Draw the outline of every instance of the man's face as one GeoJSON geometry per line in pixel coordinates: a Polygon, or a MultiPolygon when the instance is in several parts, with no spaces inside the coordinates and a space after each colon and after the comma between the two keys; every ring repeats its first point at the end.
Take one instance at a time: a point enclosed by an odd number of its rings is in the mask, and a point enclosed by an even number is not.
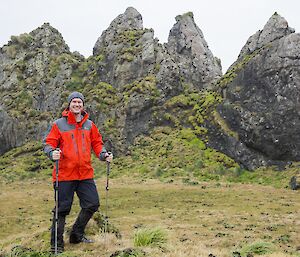
{"type": "Polygon", "coordinates": [[[83,101],[79,98],[73,98],[70,103],[69,108],[70,111],[75,114],[80,114],[82,112],[83,108],[83,101]]]}

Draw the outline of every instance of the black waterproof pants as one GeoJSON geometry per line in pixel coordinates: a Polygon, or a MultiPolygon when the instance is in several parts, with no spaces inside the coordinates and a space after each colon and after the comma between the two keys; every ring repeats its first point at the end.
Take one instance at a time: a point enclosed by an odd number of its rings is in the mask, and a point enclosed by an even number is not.
{"type": "MultiPolygon", "coordinates": [[[[74,224],[71,233],[73,239],[74,237],[76,241],[80,242],[84,234],[84,230],[93,213],[97,211],[100,205],[99,200],[97,189],[95,183],[93,179],[87,179],[89,180],[73,181],[63,181],[59,182],[58,189],[58,245],[63,248],[63,237],[65,221],[65,217],[70,213],[72,205],[75,191],[78,196],[81,208],[82,208],[75,223],[74,224]]],[[[55,238],[55,207],[53,213],[53,221],[51,231],[51,247],[54,246],[55,238]]],[[[55,182],[54,184],[54,190],[55,188],[55,182]]]]}

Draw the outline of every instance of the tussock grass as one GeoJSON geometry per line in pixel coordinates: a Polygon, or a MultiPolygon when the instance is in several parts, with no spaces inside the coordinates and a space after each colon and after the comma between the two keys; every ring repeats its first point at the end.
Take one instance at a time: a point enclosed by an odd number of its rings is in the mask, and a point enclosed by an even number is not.
{"type": "Polygon", "coordinates": [[[138,247],[141,246],[160,246],[164,245],[167,241],[167,235],[166,231],[159,227],[154,227],[156,228],[143,228],[139,229],[135,232],[134,239],[134,246],[138,247]]]}
{"type": "Polygon", "coordinates": [[[249,245],[244,246],[241,250],[241,254],[242,256],[246,256],[250,254],[255,255],[260,255],[269,254],[273,252],[274,250],[274,245],[268,242],[256,242],[249,245]]]}

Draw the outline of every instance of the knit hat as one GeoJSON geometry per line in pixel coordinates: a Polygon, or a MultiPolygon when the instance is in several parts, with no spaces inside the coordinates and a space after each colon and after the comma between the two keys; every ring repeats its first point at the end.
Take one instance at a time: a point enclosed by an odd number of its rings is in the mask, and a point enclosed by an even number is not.
{"type": "Polygon", "coordinates": [[[77,91],[73,92],[68,96],[68,103],[70,104],[71,101],[75,98],[80,98],[83,102],[84,104],[84,96],[79,92],[75,92],[77,91]]]}

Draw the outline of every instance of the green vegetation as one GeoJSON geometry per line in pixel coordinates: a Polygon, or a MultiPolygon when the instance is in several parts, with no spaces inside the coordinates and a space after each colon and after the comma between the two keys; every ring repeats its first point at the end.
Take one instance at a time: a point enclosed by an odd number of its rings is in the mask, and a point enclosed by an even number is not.
{"type": "Polygon", "coordinates": [[[149,97],[154,100],[158,98],[159,96],[159,92],[157,89],[156,84],[156,80],[155,76],[151,75],[150,75],[138,80],[135,81],[130,84],[124,85],[121,89],[124,99],[125,103],[128,102],[129,98],[134,95],[139,94],[141,94],[149,97]]]}
{"type": "Polygon", "coordinates": [[[94,86],[93,86],[89,84],[86,85],[83,90],[81,90],[86,99],[86,102],[90,105],[88,106],[92,106],[97,110],[103,112],[107,112],[112,107],[110,106],[115,106],[120,100],[120,98],[117,93],[117,90],[110,85],[110,84],[103,82],[101,82],[94,86]]]}
{"type": "Polygon", "coordinates": [[[19,45],[23,47],[29,46],[33,40],[33,38],[30,34],[26,33],[24,33],[18,36],[11,36],[11,43],[14,44],[19,45]]]}
{"type": "Polygon", "coordinates": [[[209,120],[214,119],[212,114],[215,109],[216,105],[222,101],[222,97],[218,93],[208,90],[204,90],[199,92],[186,89],[183,94],[178,95],[173,97],[166,102],[163,107],[164,115],[156,115],[159,116],[163,116],[167,120],[171,122],[174,126],[180,128],[193,126],[194,133],[203,139],[208,130],[205,127],[205,123],[209,120]]]}
{"type": "Polygon", "coordinates": [[[274,245],[268,242],[256,242],[249,245],[244,246],[241,251],[241,255],[246,257],[247,256],[250,254],[255,255],[260,255],[269,254],[273,252],[274,250],[274,245]]]}
{"type": "MultiPolygon", "coordinates": [[[[208,147],[208,122],[218,126],[227,134],[238,139],[237,133],[231,130],[215,109],[223,99],[217,92],[205,90],[197,91],[182,79],[182,93],[162,102],[156,76],[151,73],[119,88],[101,80],[101,71],[106,69],[107,49],[103,49],[96,55],[85,59],[71,54],[51,55],[41,48],[29,52],[23,56],[19,55],[19,50],[34,43],[31,35],[25,34],[18,37],[12,37],[10,44],[3,47],[3,51],[11,58],[19,57],[14,64],[3,68],[3,72],[9,73],[13,82],[4,90],[0,90],[0,96],[8,114],[18,120],[18,125],[32,135],[36,134],[35,127],[39,122],[52,119],[51,113],[39,111],[35,98],[41,94],[41,88],[45,87],[55,79],[62,77],[65,84],[56,88],[61,99],[65,99],[72,90],[80,91],[86,96],[87,108],[92,106],[96,113],[101,112],[106,117],[100,130],[117,141],[114,146],[117,150],[122,142],[123,124],[122,118],[111,114],[113,108],[125,108],[136,101],[151,102],[155,124],[164,124],[151,130],[148,135],[139,135],[126,151],[126,155],[117,156],[112,164],[109,219],[107,224],[103,214],[105,204],[101,204],[101,211],[95,214],[87,230],[88,235],[96,239],[95,246],[72,246],[66,243],[66,252],[63,256],[136,256],[166,257],[183,256],[206,256],[212,252],[219,256],[229,256],[235,249],[239,249],[243,257],[249,254],[265,255],[275,253],[299,256],[296,248],[299,240],[297,219],[299,215],[299,194],[287,189],[290,177],[298,170],[297,162],[280,173],[273,167],[247,171],[232,159],[220,152],[208,147]],[[37,76],[27,76],[36,67],[37,76]],[[42,67],[41,60],[48,64],[42,67]]],[[[0,256],[49,256],[49,221],[53,204],[51,177],[53,163],[42,153],[42,143],[31,141],[0,156],[0,228],[0,256]]],[[[125,47],[117,50],[117,61],[126,66],[141,54],[142,48],[141,38],[147,30],[127,30],[115,36],[115,43],[123,43],[125,47]]],[[[245,56],[216,83],[220,88],[224,88],[236,77],[238,72],[264,48],[245,56]]],[[[96,178],[103,203],[105,199],[104,183],[106,171],[105,164],[93,157],[96,178]]],[[[71,226],[80,203],[76,202],[68,221],[67,228],[71,226]]],[[[160,64],[155,64],[154,71],[159,72],[160,64]]],[[[177,17],[188,16],[194,18],[190,12],[177,17]]],[[[56,42],[54,48],[62,42],[56,42]]]]}
{"type": "Polygon", "coordinates": [[[52,171],[51,168],[53,164],[43,152],[41,142],[37,142],[31,141],[20,147],[14,149],[6,153],[0,157],[0,176],[4,178],[8,181],[20,180],[27,178],[40,177],[40,176],[44,177],[50,175],[52,171]]]}
{"type": "Polygon", "coordinates": [[[142,45],[139,42],[139,40],[147,30],[146,29],[144,30],[126,30],[121,32],[117,35],[116,42],[118,44],[122,43],[124,46],[123,48],[118,50],[118,59],[121,64],[125,61],[129,62],[133,61],[136,56],[140,53],[142,49],[142,45]]]}
{"type": "Polygon", "coordinates": [[[134,237],[134,246],[138,247],[141,246],[163,246],[167,241],[167,233],[161,228],[158,227],[154,228],[145,228],[139,229],[135,232],[134,237]]]}
{"type": "Polygon", "coordinates": [[[216,87],[219,88],[225,88],[228,84],[232,82],[237,75],[237,73],[243,69],[247,63],[248,63],[262,51],[268,47],[270,46],[268,45],[266,45],[256,50],[250,54],[247,54],[243,56],[242,60],[237,63],[220,78],[216,83],[216,87]]]}
{"type": "MultiPolygon", "coordinates": [[[[115,172],[110,176],[117,177],[130,176],[138,178],[141,177],[145,179],[158,179],[164,182],[183,181],[187,184],[196,184],[202,181],[211,181],[266,185],[270,185],[277,188],[284,188],[288,187],[290,178],[297,172],[297,163],[289,167],[283,172],[275,171],[274,167],[265,168],[263,167],[253,171],[249,171],[242,168],[233,160],[224,154],[206,146],[205,141],[198,137],[193,128],[180,129],[176,129],[168,127],[158,127],[148,136],[142,136],[138,137],[130,148],[130,155],[126,156],[120,156],[114,160],[115,172]]],[[[42,152],[42,146],[40,142],[29,142],[23,146],[10,151],[0,157],[0,176],[8,181],[13,181],[28,178],[40,178],[51,175],[53,164],[42,152]]],[[[105,166],[93,156],[93,162],[96,172],[96,178],[105,175],[105,166]]],[[[106,130],[115,126],[112,119],[112,124],[108,124],[106,130]]]]}

